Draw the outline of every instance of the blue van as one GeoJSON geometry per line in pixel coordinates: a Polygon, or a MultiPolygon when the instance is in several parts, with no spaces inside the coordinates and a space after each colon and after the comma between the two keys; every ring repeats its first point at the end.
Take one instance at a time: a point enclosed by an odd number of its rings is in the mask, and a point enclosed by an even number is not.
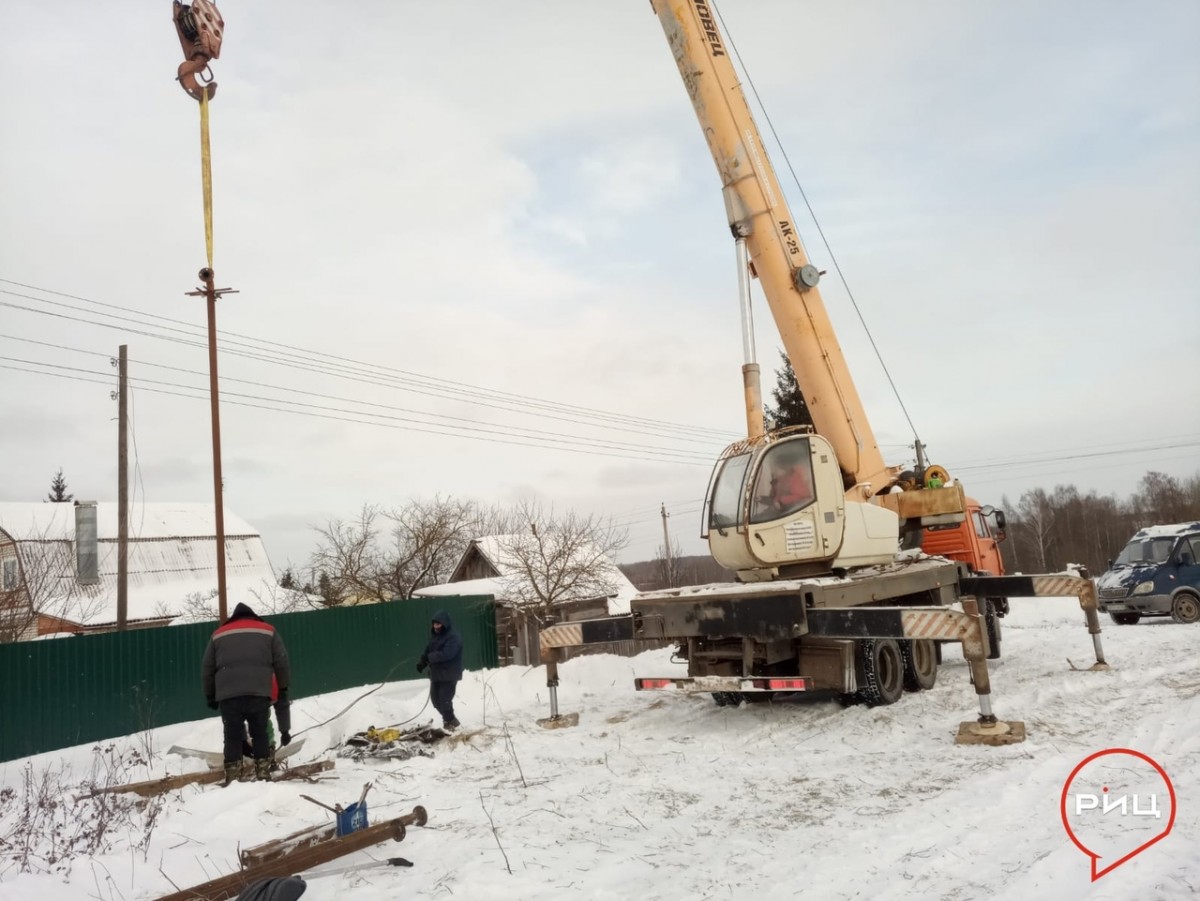
{"type": "Polygon", "coordinates": [[[1137,532],[1097,582],[1099,607],[1118,625],[1135,625],[1144,616],[1170,616],[1177,623],[1196,623],[1200,618],[1200,521],[1148,527],[1137,532]]]}

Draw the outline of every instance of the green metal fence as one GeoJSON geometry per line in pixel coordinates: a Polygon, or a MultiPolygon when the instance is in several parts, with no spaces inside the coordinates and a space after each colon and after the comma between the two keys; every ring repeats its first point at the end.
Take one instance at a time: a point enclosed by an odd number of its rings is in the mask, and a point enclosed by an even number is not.
{"type": "MultiPolygon", "coordinates": [[[[204,704],[200,678],[201,659],[214,622],[0,645],[0,762],[213,715],[204,704]]],[[[440,608],[447,611],[464,640],[464,667],[472,670],[497,666],[495,615],[491,597],[412,598],[384,604],[265,616],[283,636],[292,664],[291,698],[300,698],[364,685],[415,678],[414,664],[428,639],[431,615],[440,608]]]]}

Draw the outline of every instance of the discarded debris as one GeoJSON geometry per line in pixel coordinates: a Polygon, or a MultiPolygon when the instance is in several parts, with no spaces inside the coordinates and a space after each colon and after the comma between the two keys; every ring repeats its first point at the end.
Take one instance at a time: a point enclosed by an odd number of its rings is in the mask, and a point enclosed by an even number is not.
{"type": "Polygon", "coordinates": [[[370,758],[403,760],[415,757],[433,757],[432,753],[423,746],[434,744],[446,738],[450,734],[441,729],[432,727],[430,722],[404,730],[392,727],[378,729],[373,726],[348,738],[336,753],[337,757],[359,761],[370,758]]]}
{"type": "MultiPolygon", "coordinates": [[[[222,768],[224,763],[224,755],[222,751],[211,751],[203,749],[196,749],[174,745],[168,750],[168,753],[184,757],[204,760],[211,768],[222,768]]],[[[289,745],[275,749],[273,758],[276,763],[293,756],[303,748],[306,739],[300,738],[295,740],[289,745]]]]}

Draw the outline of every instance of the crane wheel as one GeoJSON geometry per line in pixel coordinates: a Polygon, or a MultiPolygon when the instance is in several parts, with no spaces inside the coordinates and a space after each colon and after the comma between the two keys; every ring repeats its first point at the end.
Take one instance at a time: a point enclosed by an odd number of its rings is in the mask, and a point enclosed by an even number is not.
{"type": "Polygon", "coordinates": [[[860,677],[858,690],[852,697],[853,702],[866,704],[870,706],[886,706],[894,703],[902,696],[904,689],[904,660],[899,644],[893,638],[859,639],[856,655],[860,677]]]}
{"type": "Polygon", "coordinates": [[[900,641],[900,647],[904,664],[904,688],[909,691],[918,691],[931,689],[936,682],[938,661],[937,648],[933,640],[923,639],[915,639],[908,641],[900,641]]]}

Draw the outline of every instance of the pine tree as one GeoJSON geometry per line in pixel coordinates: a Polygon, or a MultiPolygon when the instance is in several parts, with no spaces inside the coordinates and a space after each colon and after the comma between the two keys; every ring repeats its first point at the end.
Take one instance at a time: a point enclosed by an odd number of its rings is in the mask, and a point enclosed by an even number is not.
{"type": "Polygon", "coordinates": [[[813,425],[811,415],[804,397],[797,383],[792,365],[786,354],[781,349],[780,354],[782,365],[776,372],[776,386],[772,391],[775,407],[768,407],[765,411],[768,426],[771,430],[790,426],[813,425]]]}
{"type": "Polygon", "coordinates": [[[50,502],[61,503],[73,501],[73,494],[67,493],[67,484],[64,477],[62,468],[60,467],[52,481],[51,489],[47,499],[50,502]]]}

